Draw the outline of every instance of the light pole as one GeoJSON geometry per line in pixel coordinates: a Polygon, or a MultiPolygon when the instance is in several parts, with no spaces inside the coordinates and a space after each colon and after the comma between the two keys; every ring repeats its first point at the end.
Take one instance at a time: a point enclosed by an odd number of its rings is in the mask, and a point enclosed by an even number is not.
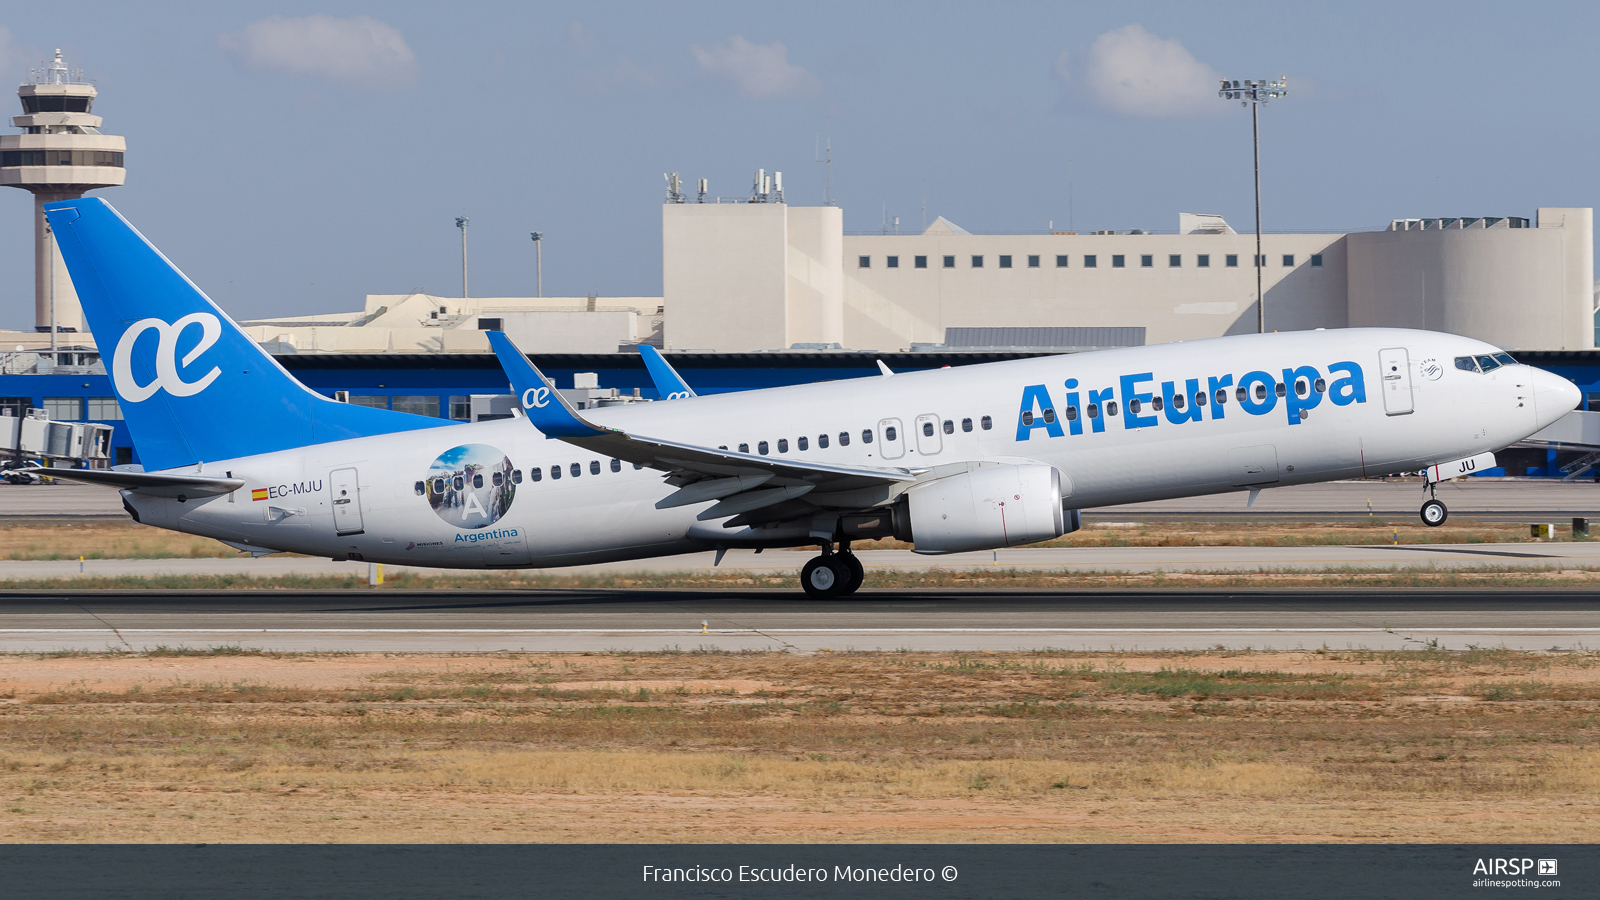
{"type": "Polygon", "coordinates": [[[1224,99],[1241,101],[1241,105],[1249,105],[1252,112],[1252,128],[1254,155],[1256,238],[1255,261],[1258,300],[1258,331],[1265,334],[1264,300],[1262,286],[1262,268],[1264,261],[1262,254],[1260,192],[1259,141],[1258,108],[1269,100],[1287,96],[1286,84],[1287,80],[1286,75],[1275,81],[1252,80],[1222,80],[1219,96],[1224,99]]]}
{"type": "Polygon", "coordinates": [[[469,223],[469,218],[465,216],[455,217],[455,223],[461,233],[462,253],[462,265],[463,299],[469,298],[468,285],[467,227],[469,223]]]}
{"type": "Polygon", "coordinates": [[[537,296],[542,298],[542,232],[535,231],[530,233],[531,238],[535,245],[536,251],[536,270],[537,296]]]}

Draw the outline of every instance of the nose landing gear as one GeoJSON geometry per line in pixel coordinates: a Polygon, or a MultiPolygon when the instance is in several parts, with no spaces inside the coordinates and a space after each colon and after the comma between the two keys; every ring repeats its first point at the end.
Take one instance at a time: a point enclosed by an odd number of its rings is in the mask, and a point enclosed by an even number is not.
{"type": "Polygon", "coordinates": [[[808,561],[802,569],[800,580],[805,593],[813,599],[832,599],[851,594],[861,587],[864,580],[864,567],[857,557],[850,551],[848,542],[842,542],[839,552],[832,552],[832,547],[825,547],[823,554],[808,561]]]}
{"type": "Polygon", "coordinates": [[[1444,503],[1438,500],[1436,494],[1436,485],[1429,483],[1428,488],[1431,497],[1421,506],[1420,515],[1423,523],[1430,527],[1437,527],[1443,525],[1448,517],[1448,510],[1444,503]]]}

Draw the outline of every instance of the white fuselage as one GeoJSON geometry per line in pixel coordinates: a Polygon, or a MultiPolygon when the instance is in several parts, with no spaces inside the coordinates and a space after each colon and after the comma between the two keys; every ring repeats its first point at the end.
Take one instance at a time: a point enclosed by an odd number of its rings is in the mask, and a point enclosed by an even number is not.
{"type": "MultiPolygon", "coordinates": [[[[1353,329],[1235,337],[1015,361],[591,410],[584,413],[595,424],[661,440],[737,450],[823,462],[922,469],[971,460],[1031,460],[1059,469],[1066,506],[1073,509],[1407,471],[1498,450],[1531,434],[1573,409],[1577,391],[1557,376],[1518,364],[1484,372],[1458,370],[1454,358],[1500,352],[1480,341],[1418,330],[1353,329]],[[1252,373],[1265,373],[1267,400],[1238,400],[1238,387],[1252,373]]],[[[718,521],[696,521],[708,503],[661,510],[654,505],[674,490],[657,471],[612,461],[543,435],[521,418],[354,439],[203,465],[203,474],[242,477],[246,486],[231,494],[181,502],[131,491],[124,494],[145,523],[261,548],[380,562],[456,568],[556,566],[673,554],[714,547],[727,532],[718,521]],[[462,489],[419,493],[419,484],[458,475],[462,489]],[[492,484],[502,459],[504,485],[492,484]]]]}

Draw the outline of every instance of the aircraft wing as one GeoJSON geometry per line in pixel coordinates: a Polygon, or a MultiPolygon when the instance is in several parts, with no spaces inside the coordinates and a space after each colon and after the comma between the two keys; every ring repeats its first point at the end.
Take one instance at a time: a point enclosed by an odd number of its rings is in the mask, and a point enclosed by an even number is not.
{"type": "Polygon", "coordinates": [[[749,454],[638,435],[589,423],[572,408],[539,370],[503,333],[492,331],[487,335],[530,423],[548,436],[600,454],[668,473],[667,481],[681,490],[657,503],[659,509],[715,500],[721,501],[698,516],[703,520],[750,513],[803,497],[811,506],[865,507],[890,499],[927,469],[839,465],[749,454]]]}
{"type": "Polygon", "coordinates": [[[652,380],[663,399],[672,399],[691,398],[697,396],[693,390],[654,346],[647,344],[639,344],[638,349],[652,380]]]}
{"type": "Polygon", "coordinates": [[[168,496],[183,494],[196,497],[229,493],[244,485],[244,479],[202,475],[136,472],[111,469],[74,469],[37,467],[25,470],[32,473],[55,478],[115,488],[136,490],[168,496]]]}

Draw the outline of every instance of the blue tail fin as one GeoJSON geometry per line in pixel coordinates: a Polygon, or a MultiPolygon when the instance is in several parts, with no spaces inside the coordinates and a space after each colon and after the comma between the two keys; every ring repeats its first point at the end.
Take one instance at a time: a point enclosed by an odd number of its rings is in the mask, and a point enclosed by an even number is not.
{"type": "Polygon", "coordinates": [[[696,397],[695,393],[653,345],[639,343],[638,348],[651,378],[663,400],[696,397]]]}
{"type": "Polygon", "coordinates": [[[308,390],[284,370],[103,199],[90,197],[45,205],[46,213],[108,372],[141,461],[148,470],[159,470],[363,436],[449,425],[449,421],[339,403],[308,390]]]}

